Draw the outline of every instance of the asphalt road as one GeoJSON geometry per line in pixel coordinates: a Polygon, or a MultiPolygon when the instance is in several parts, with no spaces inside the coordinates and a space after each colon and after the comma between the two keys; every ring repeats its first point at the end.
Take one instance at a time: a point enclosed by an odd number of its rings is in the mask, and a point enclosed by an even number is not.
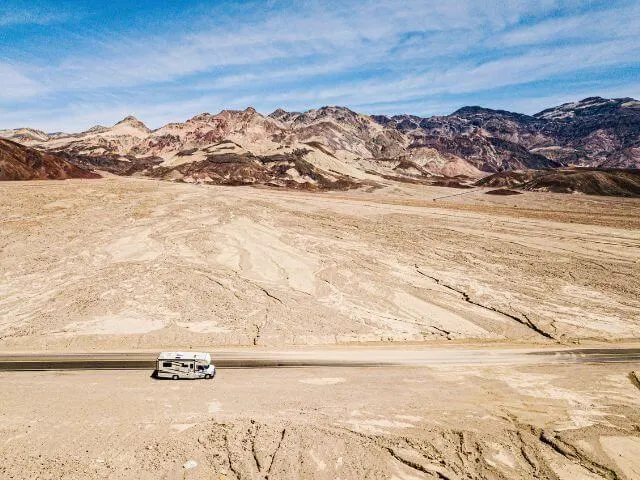
{"type": "MultiPolygon", "coordinates": [[[[490,347],[480,348],[456,347],[359,347],[299,349],[293,350],[212,350],[212,360],[216,367],[223,368],[329,367],[425,366],[452,365],[525,365],[586,363],[640,363],[640,345],[599,348],[505,348],[490,347]]],[[[154,369],[157,353],[143,352],[121,352],[115,353],[16,354],[0,352],[0,371],[103,369],[154,369]]]]}

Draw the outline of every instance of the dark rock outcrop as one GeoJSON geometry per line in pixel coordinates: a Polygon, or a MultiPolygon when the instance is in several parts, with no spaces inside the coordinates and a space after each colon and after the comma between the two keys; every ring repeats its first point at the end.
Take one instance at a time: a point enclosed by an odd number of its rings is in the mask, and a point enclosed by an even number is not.
{"type": "Polygon", "coordinates": [[[636,197],[640,197],[640,170],[620,169],[566,168],[560,169],[501,172],[482,179],[475,184],[479,186],[496,187],[507,187],[530,191],[544,191],[560,193],[581,193],[593,195],[636,197]]]}
{"type": "Polygon", "coordinates": [[[36,150],[5,139],[0,139],[0,180],[59,180],[73,178],[84,178],[89,179],[100,178],[99,174],[75,165],[68,161],[62,156],[36,150]]]}

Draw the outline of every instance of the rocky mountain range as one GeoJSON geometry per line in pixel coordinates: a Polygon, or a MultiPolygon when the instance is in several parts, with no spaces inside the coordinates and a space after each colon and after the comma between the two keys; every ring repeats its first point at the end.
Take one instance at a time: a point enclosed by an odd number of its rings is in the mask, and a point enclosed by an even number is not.
{"type": "Polygon", "coordinates": [[[480,107],[464,107],[447,116],[420,117],[409,115],[386,116],[361,114],[344,107],[330,106],[303,112],[289,112],[279,109],[265,117],[252,108],[241,110],[224,110],[217,114],[203,113],[180,123],[173,123],[151,130],[135,117],[127,117],[111,127],[96,126],[82,133],[48,133],[26,128],[0,131],[0,136],[42,151],[60,155],[77,165],[124,175],[145,175],[173,180],[200,181],[222,184],[267,184],[301,188],[343,188],[386,179],[414,182],[437,183],[445,179],[476,180],[493,173],[512,170],[557,168],[569,165],[614,168],[640,168],[640,101],[630,98],[607,99],[592,97],[544,110],[532,116],[480,107]]]}

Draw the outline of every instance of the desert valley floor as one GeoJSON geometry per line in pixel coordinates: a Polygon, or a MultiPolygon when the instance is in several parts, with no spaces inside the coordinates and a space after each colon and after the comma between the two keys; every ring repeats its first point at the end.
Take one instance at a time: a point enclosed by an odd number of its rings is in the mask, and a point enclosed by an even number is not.
{"type": "MultiPolygon", "coordinates": [[[[111,176],[100,180],[6,182],[0,185],[0,353],[156,351],[174,348],[212,351],[221,348],[245,350],[376,347],[397,349],[532,348],[639,346],[640,330],[640,200],[529,192],[512,196],[487,196],[486,189],[462,190],[391,183],[377,190],[314,193],[263,188],[207,186],[111,176]]],[[[640,479],[640,385],[633,373],[640,365],[583,363],[571,365],[512,364],[405,367],[223,370],[212,382],[164,382],[151,380],[146,372],[0,372],[1,478],[283,478],[483,478],[640,479]]]]}
{"type": "Polygon", "coordinates": [[[63,350],[157,348],[173,346],[326,344],[355,342],[426,341],[536,342],[631,339],[640,337],[640,200],[540,193],[503,197],[438,187],[392,186],[371,192],[304,193],[266,189],[204,186],[115,177],[107,179],[8,183],[0,184],[0,346],[4,350],[63,350]]]}

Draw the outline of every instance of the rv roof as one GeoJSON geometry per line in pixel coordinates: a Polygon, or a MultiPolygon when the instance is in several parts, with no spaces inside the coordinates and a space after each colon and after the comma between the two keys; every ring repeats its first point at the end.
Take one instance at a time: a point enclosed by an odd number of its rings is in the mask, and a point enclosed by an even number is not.
{"type": "Polygon", "coordinates": [[[191,360],[210,360],[210,354],[201,352],[161,352],[158,357],[158,360],[178,359],[191,360]]]}

